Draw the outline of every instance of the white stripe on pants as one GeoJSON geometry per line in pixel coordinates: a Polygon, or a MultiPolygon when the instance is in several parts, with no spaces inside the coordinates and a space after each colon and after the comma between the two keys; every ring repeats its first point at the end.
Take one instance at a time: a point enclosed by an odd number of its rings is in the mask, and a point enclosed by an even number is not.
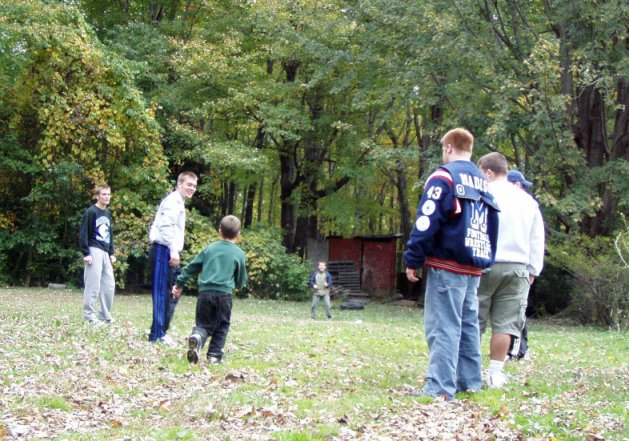
{"type": "Polygon", "coordinates": [[[92,321],[97,320],[95,306],[96,301],[100,300],[101,307],[98,319],[103,320],[110,320],[111,316],[110,311],[112,307],[115,289],[115,283],[112,264],[108,253],[99,248],[93,247],[89,247],[92,260],[92,265],[85,265],[84,276],[84,304],[83,308],[85,320],[92,321]]]}

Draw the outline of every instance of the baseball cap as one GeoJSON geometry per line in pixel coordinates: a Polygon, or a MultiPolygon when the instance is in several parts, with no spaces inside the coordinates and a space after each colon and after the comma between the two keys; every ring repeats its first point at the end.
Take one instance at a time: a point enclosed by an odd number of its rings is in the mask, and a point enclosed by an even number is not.
{"type": "Polygon", "coordinates": [[[507,176],[509,182],[520,182],[523,186],[527,187],[531,187],[533,183],[527,180],[526,180],[524,176],[520,171],[516,170],[509,170],[507,176]]]}

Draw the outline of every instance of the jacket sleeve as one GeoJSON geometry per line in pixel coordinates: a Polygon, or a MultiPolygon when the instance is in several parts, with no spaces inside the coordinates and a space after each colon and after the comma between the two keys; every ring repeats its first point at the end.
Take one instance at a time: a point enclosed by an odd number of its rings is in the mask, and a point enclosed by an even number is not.
{"type": "Polygon", "coordinates": [[[527,267],[530,274],[537,277],[541,273],[543,265],[545,244],[545,235],[543,219],[538,207],[537,207],[529,241],[530,241],[530,250],[529,263],[527,267]]]}
{"type": "Polygon", "coordinates": [[[199,274],[203,267],[203,252],[201,252],[188,264],[182,269],[180,275],[176,278],[175,285],[182,287],[183,288],[190,278],[199,274]]]}
{"type": "Polygon", "coordinates": [[[328,287],[331,287],[332,285],[332,277],[330,273],[326,271],[326,282],[328,285],[328,287]]]}
{"type": "Polygon", "coordinates": [[[308,286],[312,288],[316,283],[315,278],[316,274],[316,270],[315,272],[311,273],[311,275],[309,279],[308,286]]]}
{"type": "Polygon", "coordinates": [[[84,256],[90,256],[89,243],[89,239],[91,232],[92,227],[94,220],[91,215],[91,210],[87,209],[83,216],[83,217],[80,229],[79,238],[79,243],[81,251],[84,256]]]}
{"type": "Polygon", "coordinates": [[[440,169],[431,175],[428,179],[417,210],[416,219],[404,255],[405,264],[407,268],[416,269],[423,266],[427,253],[431,252],[435,240],[442,226],[451,214],[455,212],[456,201],[453,193],[451,177],[447,171],[440,169]]]}

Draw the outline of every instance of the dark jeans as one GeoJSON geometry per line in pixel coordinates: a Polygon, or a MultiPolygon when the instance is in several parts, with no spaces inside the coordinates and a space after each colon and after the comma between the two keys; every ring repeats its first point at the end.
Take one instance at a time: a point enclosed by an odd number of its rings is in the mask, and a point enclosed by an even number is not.
{"type": "Polygon", "coordinates": [[[193,329],[192,334],[198,334],[201,338],[200,346],[202,348],[208,338],[210,338],[210,342],[207,354],[208,357],[212,356],[220,359],[223,355],[223,348],[225,344],[230,325],[232,305],[232,298],[231,294],[217,291],[203,291],[198,294],[195,319],[196,325],[193,329]]]}
{"type": "Polygon", "coordinates": [[[180,271],[180,266],[176,267],[172,267],[167,263],[170,259],[170,251],[166,246],[153,243],[150,248],[149,255],[150,279],[152,286],[153,316],[149,341],[155,341],[166,335],[173,317],[178,301],[172,298],[172,287],[174,282],[180,271]]]}

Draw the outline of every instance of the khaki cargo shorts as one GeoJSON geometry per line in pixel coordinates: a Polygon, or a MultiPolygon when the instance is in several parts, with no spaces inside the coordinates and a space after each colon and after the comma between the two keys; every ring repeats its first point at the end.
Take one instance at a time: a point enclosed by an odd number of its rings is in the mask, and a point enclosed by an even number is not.
{"type": "Polygon", "coordinates": [[[525,264],[497,262],[482,276],[478,290],[479,308],[479,324],[481,332],[485,331],[487,324],[491,324],[492,332],[508,334],[519,337],[525,322],[525,316],[530,285],[529,273],[525,264]]]}

